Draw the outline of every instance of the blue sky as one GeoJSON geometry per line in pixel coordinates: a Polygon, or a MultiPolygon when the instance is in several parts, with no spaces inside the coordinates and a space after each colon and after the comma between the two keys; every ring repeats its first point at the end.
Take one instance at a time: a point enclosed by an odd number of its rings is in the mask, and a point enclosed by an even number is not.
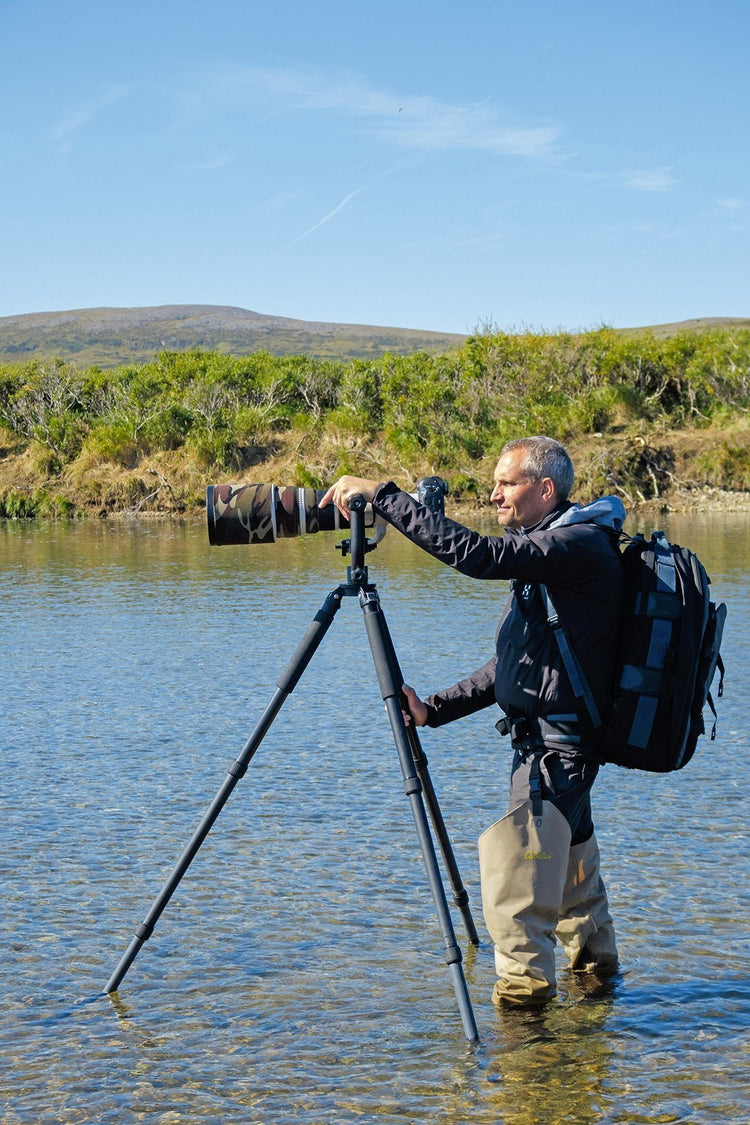
{"type": "Polygon", "coordinates": [[[283,317],[467,332],[491,323],[503,329],[577,329],[647,325],[704,316],[750,316],[750,162],[748,151],[750,4],[747,0],[664,0],[395,2],[136,0],[114,5],[103,0],[0,0],[0,215],[0,316],[47,310],[189,303],[233,305],[283,317]]]}

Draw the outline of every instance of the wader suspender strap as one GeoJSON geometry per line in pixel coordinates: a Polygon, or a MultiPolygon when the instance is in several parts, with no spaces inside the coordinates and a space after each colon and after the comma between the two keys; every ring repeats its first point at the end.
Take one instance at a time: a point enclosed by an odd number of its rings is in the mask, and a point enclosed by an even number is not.
{"type": "Polygon", "coordinates": [[[529,777],[529,789],[532,808],[532,813],[534,817],[541,817],[543,813],[540,768],[540,759],[542,755],[538,752],[532,754],[532,758],[529,777]]]}
{"type": "Polygon", "coordinates": [[[551,627],[566,671],[573,691],[577,699],[582,700],[590,717],[595,729],[601,728],[602,722],[592,693],[579,662],[569,643],[559,618],[557,611],[545,585],[541,583],[539,587],[546,607],[548,623],[551,627]]]}

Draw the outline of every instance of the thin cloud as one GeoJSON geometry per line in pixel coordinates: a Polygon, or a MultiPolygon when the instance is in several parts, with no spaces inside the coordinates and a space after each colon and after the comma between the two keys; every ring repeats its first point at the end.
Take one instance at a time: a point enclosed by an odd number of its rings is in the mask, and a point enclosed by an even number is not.
{"type": "Polygon", "coordinates": [[[203,160],[194,163],[190,166],[193,170],[198,171],[210,172],[220,170],[230,164],[235,163],[239,155],[235,152],[227,152],[225,153],[219,153],[211,157],[207,157],[203,160]]]}
{"type": "Polygon", "coordinates": [[[380,134],[391,139],[403,148],[432,151],[461,149],[483,151],[505,156],[538,157],[552,154],[560,130],[553,125],[533,126],[514,125],[507,122],[495,106],[484,101],[464,106],[455,106],[430,98],[407,98],[399,109],[398,118],[381,122],[379,129],[380,134]]]}
{"type": "Polygon", "coordinates": [[[627,186],[635,190],[645,192],[665,192],[671,190],[677,182],[667,168],[635,171],[628,173],[625,180],[627,186]]]}
{"type": "Polygon", "coordinates": [[[224,104],[254,106],[262,102],[273,111],[287,108],[309,112],[337,112],[366,124],[374,134],[410,151],[477,150],[506,156],[539,157],[553,154],[561,129],[552,123],[535,124],[519,123],[487,99],[463,105],[445,102],[427,95],[399,95],[372,85],[359,75],[344,71],[250,67],[222,67],[208,69],[200,75],[191,77],[191,95],[195,100],[197,88],[201,91],[197,98],[203,106],[212,101],[224,104]]]}
{"type": "Polygon", "coordinates": [[[54,131],[53,136],[59,151],[65,153],[72,151],[72,139],[73,135],[104,111],[127,95],[129,88],[121,83],[112,87],[100,96],[71,110],[63,119],[54,131]]]}
{"type": "Polygon", "coordinates": [[[350,201],[362,192],[364,188],[360,187],[346,196],[339,204],[325,215],[317,222],[301,234],[289,242],[272,256],[274,258],[288,250],[318,230],[343,210],[347,206],[350,201]]]}

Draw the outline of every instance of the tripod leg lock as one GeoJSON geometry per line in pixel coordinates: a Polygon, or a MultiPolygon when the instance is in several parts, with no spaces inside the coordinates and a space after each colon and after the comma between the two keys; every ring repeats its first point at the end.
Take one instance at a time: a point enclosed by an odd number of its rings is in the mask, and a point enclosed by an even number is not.
{"type": "Polygon", "coordinates": [[[144,942],[150,938],[154,930],[154,925],[143,921],[137,928],[134,935],[140,942],[144,942]]]}
{"type": "Polygon", "coordinates": [[[445,952],[445,961],[447,965],[456,964],[460,964],[462,961],[462,953],[460,947],[454,943],[446,945],[445,952]]]}
{"type": "Polygon", "coordinates": [[[422,792],[422,786],[421,782],[417,776],[410,776],[404,779],[404,791],[407,796],[420,793],[422,792]]]}

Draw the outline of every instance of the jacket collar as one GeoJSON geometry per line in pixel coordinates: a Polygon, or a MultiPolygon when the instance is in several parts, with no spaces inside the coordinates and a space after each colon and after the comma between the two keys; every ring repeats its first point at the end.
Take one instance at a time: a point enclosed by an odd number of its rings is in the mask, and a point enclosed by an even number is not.
{"type": "Polygon", "coordinates": [[[560,505],[534,525],[520,529],[525,534],[536,531],[552,529],[579,523],[591,523],[618,533],[622,530],[626,512],[621,500],[614,496],[604,496],[584,506],[567,501],[560,505]]]}

